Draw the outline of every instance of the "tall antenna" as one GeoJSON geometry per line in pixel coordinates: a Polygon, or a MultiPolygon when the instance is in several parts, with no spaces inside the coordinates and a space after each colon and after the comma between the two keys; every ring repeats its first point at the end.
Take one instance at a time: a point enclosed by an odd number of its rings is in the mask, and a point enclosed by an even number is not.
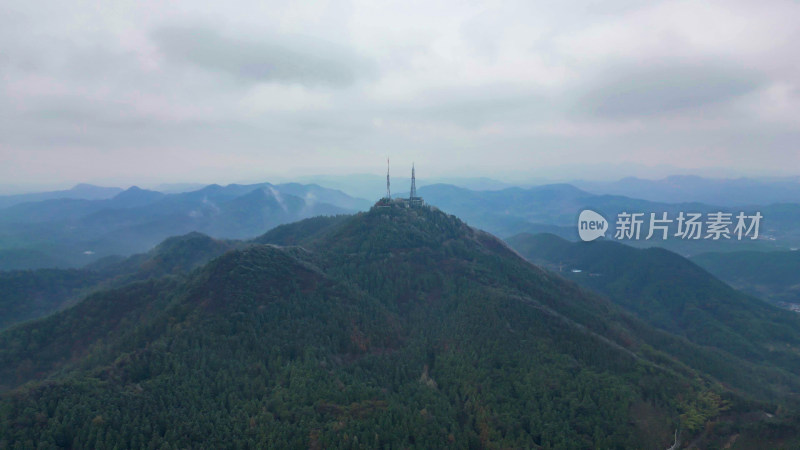
{"type": "Polygon", "coordinates": [[[389,199],[391,198],[390,187],[390,180],[389,163],[389,159],[387,156],[387,168],[386,189],[386,198],[389,199]]]}
{"type": "Polygon", "coordinates": [[[413,199],[417,197],[416,191],[415,180],[415,171],[414,164],[412,161],[412,168],[411,187],[410,198],[413,199]]]}

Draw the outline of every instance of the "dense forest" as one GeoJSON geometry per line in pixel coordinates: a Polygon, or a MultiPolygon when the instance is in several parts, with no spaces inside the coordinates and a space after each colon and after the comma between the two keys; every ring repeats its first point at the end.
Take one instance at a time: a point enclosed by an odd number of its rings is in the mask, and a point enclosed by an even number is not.
{"type": "Polygon", "coordinates": [[[746,251],[722,253],[704,253],[693,256],[691,260],[701,266],[713,274],[736,288],[777,304],[800,304],[800,285],[797,279],[797,275],[800,271],[800,253],[796,249],[787,251],[746,251]]]}
{"type": "Polygon", "coordinates": [[[215,243],[197,236],[172,242],[194,264],[164,261],[164,274],[119,269],[132,262],[106,260],[106,270],[128,273],[118,283],[91,293],[71,307],[44,318],[11,327],[0,334],[0,449],[63,448],[668,448],[674,441],[703,448],[796,448],[800,443],[796,403],[779,395],[800,387],[796,378],[782,371],[761,372],[740,355],[693,342],[650,324],[607,299],[525,261],[501,241],[433,208],[410,209],[390,207],[350,216],[312,219],[279,228],[246,245],[215,243]],[[721,371],[742,369],[745,375],[733,385],[704,369],[711,364],[721,371]]]}
{"type": "MultiPolygon", "coordinates": [[[[723,369],[717,362],[707,364],[701,361],[695,366],[715,375],[719,380],[747,390],[758,379],[761,386],[769,386],[775,378],[796,378],[800,371],[800,315],[774,306],[764,301],[735,290],[687,259],[662,248],[637,249],[614,241],[570,242],[551,234],[522,234],[509,239],[509,243],[524,256],[537,263],[550,268],[565,277],[606,296],[612,301],[654,326],[703,346],[720,349],[724,358],[734,357],[743,360],[738,370],[723,369]]],[[[776,387],[773,397],[800,400],[797,387],[783,390],[776,387]]]]}
{"type": "Polygon", "coordinates": [[[236,241],[218,240],[197,232],[193,232],[186,235],[168,238],[149,252],[128,257],[106,257],[81,269],[49,269],[0,271],[0,330],[16,323],[45,316],[74,303],[95,291],[121,286],[134,281],[187,273],[240,244],[236,241]]]}

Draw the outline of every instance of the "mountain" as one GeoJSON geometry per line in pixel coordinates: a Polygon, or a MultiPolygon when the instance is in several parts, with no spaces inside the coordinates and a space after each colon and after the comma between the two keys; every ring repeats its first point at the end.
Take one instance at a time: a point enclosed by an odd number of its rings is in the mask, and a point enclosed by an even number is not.
{"type": "MultiPolygon", "coordinates": [[[[800,252],[794,251],[776,251],[770,252],[744,251],[727,253],[704,253],[691,257],[692,261],[726,282],[743,291],[786,307],[800,304],[800,282],[797,277],[800,272],[800,252]]],[[[796,311],[799,307],[794,307],[796,311]]]]}
{"type": "Polygon", "coordinates": [[[87,184],[79,184],[68,190],[52,191],[0,196],[0,209],[22,203],[33,202],[56,199],[74,199],[95,200],[108,199],[121,192],[122,188],[112,187],[104,187],[87,184]]]}
{"type": "Polygon", "coordinates": [[[258,235],[278,225],[313,216],[351,212],[363,206],[364,201],[352,198],[340,192],[313,185],[306,186],[294,184],[276,185],[263,183],[256,185],[210,185],[196,191],[168,194],[132,187],[110,199],[100,200],[61,199],[15,205],[0,211],[0,253],[14,251],[20,256],[0,264],[4,269],[20,269],[54,267],[79,267],[110,255],[128,255],[147,251],[167,237],[197,231],[219,238],[247,239],[258,235]]]}
{"type": "Polygon", "coordinates": [[[75,306],[44,319],[0,332],[0,446],[237,448],[354,447],[667,448],[680,428],[678,441],[707,448],[734,442],[741,448],[790,447],[799,444],[795,402],[782,393],[800,388],[796,375],[739,379],[734,390],[694,366],[695,361],[718,364],[722,374],[748,364],[653,328],[613,304],[525,261],[498,239],[436,209],[374,208],[347,218],[299,221],[297,230],[274,231],[271,237],[303,242],[303,247],[254,244],[227,252],[185,276],[148,279],[92,294],[75,306]]]}
{"type": "Polygon", "coordinates": [[[196,231],[187,235],[168,238],[149,252],[128,257],[110,257],[99,260],[82,269],[55,269],[21,270],[0,272],[0,329],[25,321],[42,317],[75,303],[91,292],[139,280],[184,274],[238,246],[239,242],[215,240],[196,231]]]}
{"type": "Polygon", "coordinates": [[[800,181],[796,178],[783,178],[762,180],[749,178],[727,179],[713,179],[696,176],[680,175],[657,180],[652,180],[630,177],[612,182],[599,182],[577,181],[573,183],[581,188],[597,194],[607,194],[628,196],[646,199],[651,201],[671,203],[697,202],[730,207],[779,203],[800,203],[800,181]]]}
{"type": "Polygon", "coordinates": [[[136,186],[133,186],[128,189],[114,196],[111,202],[115,208],[129,208],[148,205],[157,201],[163,198],[165,194],[155,191],[142,189],[136,186]]]}
{"type": "Polygon", "coordinates": [[[86,266],[83,270],[99,273],[107,278],[121,278],[124,282],[174,275],[186,274],[199,267],[205,265],[208,261],[242,245],[240,241],[214,239],[204,234],[197,232],[192,232],[185,235],[172,237],[166,239],[149,252],[135,255],[127,258],[113,257],[107,258],[86,266]]]}
{"type": "Polygon", "coordinates": [[[508,239],[509,244],[529,260],[546,266],[572,280],[602,294],[652,325],[703,346],[712,346],[767,368],[777,367],[791,373],[800,373],[800,354],[796,351],[800,344],[800,315],[777,308],[763,301],[735,290],[690,261],[676,254],[660,248],[638,249],[615,242],[601,240],[590,242],[568,242],[556,236],[547,234],[535,235],[523,234],[508,239]]]}

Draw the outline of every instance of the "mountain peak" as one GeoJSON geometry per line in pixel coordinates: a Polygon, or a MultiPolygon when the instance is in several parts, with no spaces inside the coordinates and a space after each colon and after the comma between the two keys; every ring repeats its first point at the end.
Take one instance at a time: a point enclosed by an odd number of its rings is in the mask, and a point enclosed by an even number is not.
{"type": "MultiPolygon", "coordinates": [[[[472,233],[472,229],[456,217],[445,213],[433,207],[407,208],[396,205],[386,206],[375,205],[367,212],[357,214],[328,238],[332,241],[337,241],[354,239],[364,242],[378,243],[382,241],[388,245],[396,245],[398,249],[424,244],[440,243],[448,239],[467,235],[472,233]]],[[[338,242],[331,242],[334,246],[338,242]]]]}
{"type": "Polygon", "coordinates": [[[164,194],[160,192],[150,190],[142,189],[137,186],[131,186],[131,187],[115,196],[111,200],[115,206],[128,207],[143,206],[154,202],[164,197],[164,194]]]}
{"type": "MultiPolygon", "coordinates": [[[[461,220],[434,207],[406,208],[397,206],[387,207],[375,206],[368,211],[339,220],[329,221],[330,225],[319,227],[314,231],[318,237],[307,244],[311,248],[325,251],[343,263],[356,255],[368,261],[380,261],[394,267],[404,264],[418,265],[425,261],[453,262],[459,259],[471,259],[479,255],[523,260],[501,240],[490,234],[471,227],[461,220]]],[[[288,230],[283,230],[283,235],[292,235],[288,230]]]]}

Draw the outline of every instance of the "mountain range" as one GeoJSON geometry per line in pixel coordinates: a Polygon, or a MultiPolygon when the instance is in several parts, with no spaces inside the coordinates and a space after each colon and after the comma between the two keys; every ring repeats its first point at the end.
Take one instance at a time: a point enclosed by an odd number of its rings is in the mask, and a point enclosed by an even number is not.
{"type": "Polygon", "coordinates": [[[99,200],[111,198],[124,190],[117,187],[104,187],[81,183],[67,190],[51,191],[31,193],[8,195],[0,195],[0,209],[22,203],[35,202],[47,200],[62,199],[72,199],[99,200]]]}
{"type": "MultiPolygon", "coordinates": [[[[716,251],[722,252],[752,250],[786,249],[800,245],[800,230],[796,226],[800,218],[800,203],[780,203],[743,208],[723,207],[700,203],[664,203],[616,195],[598,195],[589,193],[568,184],[553,184],[524,189],[517,187],[492,191],[474,191],[450,185],[430,185],[419,189],[419,193],[428,201],[448,212],[459,216],[472,225],[504,238],[510,237],[520,233],[532,233],[549,232],[571,240],[578,239],[576,226],[579,213],[585,209],[590,209],[603,215],[613,228],[619,213],[644,213],[643,232],[639,240],[624,240],[628,244],[642,247],[659,246],[687,255],[716,251]],[[680,212],[708,214],[720,211],[730,213],[734,216],[742,211],[749,215],[760,211],[763,219],[760,225],[759,239],[684,240],[674,237],[677,225],[676,218],[680,212]],[[673,221],[670,225],[670,240],[645,240],[650,213],[666,213],[673,221]]],[[[614,237],[610,232],[607,238],[614,237]]]]}
{"type": "Polygon", "coordinates": [[[110,198],[95,200],[64,198],[19,204],[0,210],[0,270],[52,267],[79,267],[106,256],[134,254],[148,250],[167,237],[197,231],[219,238],[247,238],[256,236],[277,225],[317,215],[353,212],[368,206],[368,202],[350,197],[341,192],[316,186],[291,183],[276,185],[264,183],[253,185],[210,185],[198,190],[174,194],[168,194],[132,187],[110,198]]]}
{"type": "MultiPolygon", "coordinates": [[[[19,203],[0,210],[0,270],[52,267],[78,267],[112,254],[127,255],[147,251],[166,237],[196,231],[218,238],[250,238],[280,224],[322,214],[350,213],[367,209],[371,202],[313,184],[285,183],[281,184],[260,183],[247,185],[210,185],[197,190],[169,194],[132,187],[109,198],[97,199],[73,198],[98,189],[93,195],[109,195],[110,190],[85,186],[58,193],[45,193],[49,196],[68,195],[73,197],[19,203]]],[[[800,218],[800,203],[774,203],[737,207],[698,203],[666,203],[619,195],[593,194],[568,184],[552,184],[528,188],[508,187],[482,179],[473,179],[470,184],[494,190],[472,190],[449,184],[435,184],[420,187],[419,194],[433,204],[462,218],[472,225],[504,238],[521,233],[552,233],[570,240],[577,239],[576,224],[578,212],[587,208],[599,212],[612,223],[620,212],[640,212],[645,214],[644,234],[650,213],[666,213],[674,220],[679,212],[697,212],[705,215],[715,212],[763,214],[759,239],[684,240],[674,237],[676,222],[669,225],[673,238],[666,240],[627,240],[628,244],[641,247],[660,246],[687,256],[715,252],[786,250],[800,246],[800,231],[795,225],[800,218]]],[[[720,192],[731,192],[726,180],[687,179],[692,182],[712,184],[720,192]]],[[[657,183],[680,187],[685,178],[672,177],[657,183]]],[[[374,182],[373,197],[383,188],[374,182]]],[[[359,185],[364,181],[356,177],[348,181],[359,185]]],[[[646,197],[649,191],[643,187],[639,193],[646,197]]],[[[345,182],[334,177],[331,182],[345,182]]],[[[773,189],[777,184],[764,184],[773,189]]],[[[686,198],[679,195],[668,198],[686,198]]]]}
{"type": "MultiPolygon", "coordinates": [[[[659,179],[648,179],[628,177],[612,181],[571,180],[567,178],[561,181],[543,179],[527,180],[519,176],[514,177],[515,181],[509,181],[502,178],[494,179],[483,177],[429,177],[418,172],[417,187],[439,184],[446,184],[476,191],[490,191],[516,187],[525,189],[550,184],[569,184],[594,195],[616,195],[662,203],[700,203],[730,207],[737,207],[778,203],[800,203],[800,181],[799,177],[747,178],[712,178],[693,175],[674,175],[659,179]]],[[[385,185],[385,175],[359,175],[337,176],[323,175],[302,177],[298,180],[306,183],[314,183],[341,190],[353,196],[372,199],[385,185]]],[[[403,176],[392,178],[393,192],[404,195],[410,181],[405,173],[392,171],[403,176]]]]}

